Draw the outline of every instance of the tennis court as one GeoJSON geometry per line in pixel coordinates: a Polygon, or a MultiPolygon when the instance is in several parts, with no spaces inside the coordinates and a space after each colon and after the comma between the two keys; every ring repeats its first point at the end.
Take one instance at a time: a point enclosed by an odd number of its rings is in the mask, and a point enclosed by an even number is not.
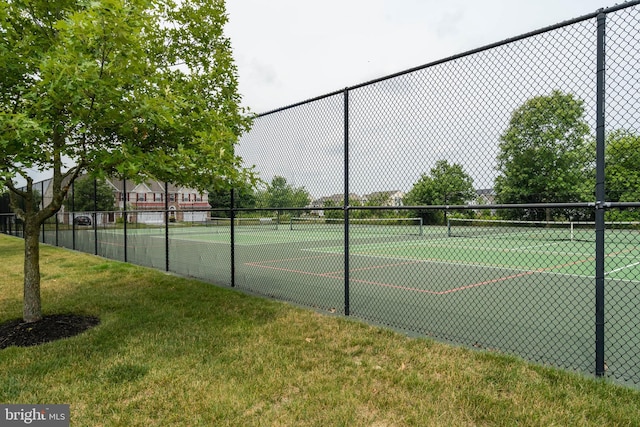
{"type": "MultiPolygon", "coordinates": [[[[484,349],[495,349],[582,372],[592,372],[594,364],[595,255],[593,241],[596,233],[588,226],[574,229],[563,226],[526,228],[507,224],[430,226],[400,221],[349,224],[349,257],[345,257],[344,223],[338,220],[334,222],[280,223],[265,219],[234,223],[234,281],[237,288],[333,313],[345,314],[406,331],[484,349]],[[348,275],[348,292],[345,292],[345,275],[348,275]]],[[[640,244],[640,233],[635,227],[607,230],[606,261],[607,294],[611,296],[606,314],[614,326],[608,328],[607,347],[628,349],[640,346],[640,326],[632,318],[622,324],[619,319],[628,317],[635,309],[632,303],[640,298],[640,244]]],[[[168,228],[170,271],[228,285],[231,281],[230,222],[168,228]]],[[[128,261],[159,268],[163,267],[166,254],[165,228],[131,228],[127,230],[128,261]]],[[[123,230],[98,230],[99,252],[112,251],[111,258],[122,259],[123,230]]],[[[623,360],[607,359],[608,369],[640,376],[638,352],[610,350],[609,354],[627,354],[623,360]]],[[[92,230],[81,230],[75,240],[91,247],[92,230]]]]}
{"type": "MultiPolygon", "coordinates": [[[[567,231],[522,231],[460,237],[451,237],[446,227],[424,227],[421,235],[395,236],[391,233],[350,231],[349,248],[349,314],[382,324],[480,348],[497,349],[584,372],[593,371],[595,334],[594,317],[595,259],[592,242],[579,239],[566,239],[561,235],[567,231]]],[[[345,313],[344,279],[345,275],[343,234],[314,230],[295,233],[281,231],[256,235],[254,239],[239,233],[237,270],[240,276],[239,285],[255,292],[312,306],[332,312],[345,313]]],[[[632,278],[640,277],[640,238],[636,231],[628,230],[609,234],[611,240],[607,246],[607,284],[612,295],[624,295],[625,301],[637,301],[640,296],[639,283],[632,278]]],[[[619,336],[612,329],[607,342],[608,347],[638,348],[640,329],[634,320],[623,324],[624,333],[619,336]]],[[[640,358],[608,361],[608,369],[624,372],[639,372],[640,358]]],[[[623,301],[609,306],[608,317],[628,316],[632,309],[623,301]]]]}

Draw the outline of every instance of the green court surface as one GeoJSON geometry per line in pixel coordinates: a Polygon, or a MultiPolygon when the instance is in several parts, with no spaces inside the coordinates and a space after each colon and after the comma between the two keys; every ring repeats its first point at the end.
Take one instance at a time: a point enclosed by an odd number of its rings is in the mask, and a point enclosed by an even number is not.
{"type": "MultiPolygon", "coordinates": [[[[354,227],[350,229],[347,259],[344,248],[344,233],[335,229],[292,230],[285,225],[277,227],[236,228],[233,271],[236,288],[334,313],[340,313],[411,332],[482,349],[496,349],[532,360],[586,373],[593,373],[595,362],[595,246],[593,242],[560,238],[551,234],[513,233],[472,237],[449,237],[446,227],[426,226],[419,232],[390,227],[354,227]],[[348,293],[344,284],[348,274],[348,293]]],[[[607,366],[610,374],[640,382],[640,332],[638,307],[640,303],[640,234],[635,230],[612,232],[606,246],[607,336],[607,366]]],[[[226,285],[231,283],[231,236],[227,227],[169,227],[169,265],[171,271],[226,285]]],[[[129,261],[158,268],[164,268],[166,257],[165,228],[129,228],[127,239],[129,261]]],[[[99,252],[112,251],[110,258],[122,259],[123,241],[122,230],[98,230],[99,252]]],[[[92,230],[82,230],[89,246],[93,235],[92,230]]]]}

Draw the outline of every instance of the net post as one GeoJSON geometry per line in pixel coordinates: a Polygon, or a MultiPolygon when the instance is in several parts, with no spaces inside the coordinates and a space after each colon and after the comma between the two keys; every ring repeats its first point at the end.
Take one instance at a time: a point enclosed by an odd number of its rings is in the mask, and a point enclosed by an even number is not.
{"type": "Polygon", "coordinates": [[[421,236],[425,235],[423,233],[423,219],[421,216],[419,219],[419,235],[421,236]]]}
{"type": "Polygon", "coordinates": [[[570,241],[573,242],[574,242],[574,222],[572,221],[570,221],[570,241]]]}
{"type": "Polygon", "coordinates": [[[451,220],[449,217],[447,220],[447,237],[452,237],[451,226],[451,220]]]}

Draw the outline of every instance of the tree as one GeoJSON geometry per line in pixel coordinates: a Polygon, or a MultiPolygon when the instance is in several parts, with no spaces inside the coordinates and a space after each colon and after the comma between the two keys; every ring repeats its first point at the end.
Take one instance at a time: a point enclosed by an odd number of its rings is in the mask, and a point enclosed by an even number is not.
{"type": "MultiPolygon", "coordinates": [[[[589,157],[585,155],[589,128],[584,119],[584,103],[573,96],[556,90],[549,95],[531,98],[513,112],[509,125],[500,139],[497,171],[499,175],[495,181],[495,189],[498,203],[551,203],[579,201],[584,195],[585,171],[588,167],[589,157]]],[[[531,209],[524,211],[509,210],[505,216],[531,220],[552,220],[552,210],[531,209]]]]}
{"type": "MultiPolygon", "coordinates": [[[[607,195],[607,201],[616,202],[637,202],[640,198],[640,135],[624,130],[617,130],[608,134],[606,140],[605,162],[606,166],[606,182],[605,187],[607,195]]],[[[640,218],[638,210],[634,208],[626,210],[611,210],[607,214],[609,220],[636,221],[640,218]]]]}
{"type": "MultiPolygon", "coordinates": [[[[328,219],[345,219],[345,214],[344,209],[328,209],[324,211],[324,217],[328,219]]],[[[325,200],[323,204],[324,208],[343,207],[344,205],[344,198],[339,198],[339,203],[335,197],[334,198],[325,200]]],[[[356,194],[350,193],[348,200],[349,207],[358,207],[362,206],[362,202],[356,194]]],[[[360,210],[350,211],[349,218],[352,219],[366,218],[366,211],[360,210]]]]}
{"type": "MultiPolygon", "coordinates": [[[[445,160],[439,160],[434,167],[430,170],[429,174],[422,174],[419,180],[415,183],[410,191],[406,194],[404,199],[406,205],[420,206],[433,205],[462,205],[473,199],[476,195],[474,190],[472,178],[466,173],[461,165],[457,164],[450,164],[445,160]]],[[[418,212],[426,223],[440,223],[446,218],[446,214],[433,210],[423,210],[418,212]]]]}
{"type": "Polygon", "coordinates": [[[310,194],[302,187],[293,187],[292,185],[288,184],[285,178],[281,176],[275,176],[265,190],[263,199],[264,207],[274,208],[297,207],[304,207],[308,205],[310,201],[310,194]]]}
{"type": "MultiPolygon", "coordinates": [[[[245,183],[244,185],[240,184],[237,188],[234,189],[234,197],[235,207],[244,208],[254,208],[256,205],[256,194],[253,187],[250,183],[245,183]]],[[[208,191],[208,198],[210,206],[214,209],[224,209],[229,210],[232,208],[231,203],[231,197],[230,190],[223,187],[218,188],[214,188],[208,191]]],[[[227,212],[223,212],[215,211],[212,216],[227,216],[227,212]]]]}
{"type": "Polygon", "coordinates": [[[41,319],[39,255],[39,225],[59,210],[71,184],[85,171],[92,177],[120,176],[141,181],[150,178],[205,190],[209,186],[230,186],[237,182],[256,181],[252,171],[245,169],[233,150],[238,136],[249,128],[250,119],[239,105],[236,70],[232,59],[230,42],[222,32],[227,18],[222,0],[145,0],[127,1],[41,0],[23,1],[5,0],[0,3],[0,186],[9,188],[15,213],[24,221],[25,261],[23,318],[27,323],[41,319]],[[51,171],[51,202],[38,211],[30,170],[51,171]],[[15,180],[19,177],[26,181],[26,188],[21,190],[15,180]],[[16,205],[19,198],[24,199],[24,208],[16,205]]]}
{"type": "MultiPolygon", "coordinates": [[[[379,206],[389,206],[390,192],[386,191],[369,194],[367,200],[364,204],[364,206],[378,207],[379,206]]],[[[397,214],[392,210],[355,210],[352,212],[358,216],[355,217],[362,218],[389,218],[394,216],[397,214]]]]}
{"type": "Polygon", "coordinates": [[[95,180],[88,177],[83,177],[75,181],[72,192],[70,192],[70,198],[64,203],[66,210],[79,212],[84,211],[101,211],[103,212],[115,210],[115,195],[113,187],[103,179],[95,180]]]}

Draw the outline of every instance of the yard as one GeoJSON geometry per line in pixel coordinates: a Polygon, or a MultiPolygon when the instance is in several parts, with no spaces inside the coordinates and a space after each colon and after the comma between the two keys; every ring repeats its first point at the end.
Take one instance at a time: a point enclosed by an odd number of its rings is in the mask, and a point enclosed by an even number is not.
{"type": "MultiPolygon", "coordinates": [[[[0,403],[70,404],[72,426],[260,425],[385,426],[418,425],[636,425],[640,416],[640,391],[491,353],[455,347],[316,312],[144,268],[44,245],[41,254],[43,307],[45,314],[72,314],[98,317],[100,324],[75,337],[30,347],[10,347],[0,350],[0,403]]],[[[0,235],[3,268],[0,277],[0,324],[22,316],[22,240],[0,235]]]]}

